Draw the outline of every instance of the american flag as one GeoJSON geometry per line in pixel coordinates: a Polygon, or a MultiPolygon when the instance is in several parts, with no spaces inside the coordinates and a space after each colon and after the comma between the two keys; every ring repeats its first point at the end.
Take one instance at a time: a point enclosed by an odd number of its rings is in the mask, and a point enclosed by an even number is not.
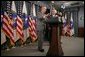
{"type": "Polygon", "coordinates": [[[14,28],[16,28],[17,23],[16,25],[17,13],[16,8],[15,1],[12,1],[11,11],[12,15],[11,16],[13,20],[14,23],[13,24],[14,28]]]}
{"type": "Polygon", "coordinates": [[[74,26],[73,21],[72,14],[71,12],[71,17],[70,21],[71,27],[71,31],[70,36],[74,35],[74,28],[73,24],[74,26]]]}
{"type": "Polygon", "coordinates": [[[14,38],[15,42],[20,38],[18,37],[17,37],[16,33],[17,35],[16,30],[17,22],[16,21],[17,17],[17,13],[16,8],[15,1],[12,1],[11,11],[12,15],[11,13],[11,17],[13,21],[14,34],[14,38]]]}
{"type": "Polygon", "coordinates": [[[66,13],[65,16],[62,17],[63,25],[62,31],[62,35],[66,35],[65,34],[67,30],[66,24],[67,25],[66,23],[67,17],[66,13]]]}
{"type": "Polygon", "coordinates": [[[32,15],[31,13],[32,16],[27,17],[29,18],[29,33],[33,43],[35,41],[37,40],[36,27],[36,18],[33,17],[33,15],[36,16],[35,13],[35,8],[32,8],[35,7],[35,5],[33,4],[31,4],[32,7],[31,7],[31,11],[32,15]]]}
{"type": "Polygon", "coordinates": [[[33,18],[29,16],[29,31],[32,41],[33,42],[37,40],[36,27],[36,19],[33,19],[33,18]]]}
{"type": "Polygon", "coordinates": [[[28,29],[29,23],[28,22],[27,11],[26,4],[24,0],[23,4],[22,15],[22,17],[24,21],[23,20],[24,24],[23,23],[24,27],[23,25],[24,29],[24,40],[25,42],[28,37],[29,36],[28,32],[29,34],[28,29]]]}
{"type": "Polygon", "coordinates": [[[74,35],[74,31],[73,22],[72,14],[71,12],[71,16],[70,23],[68,25],[67,30],[67,34],[70,36],[74,35]]]}
{"type": "Polygon", "coordinates": [[[22,1],[19,1],[18,6],[17,4],[18,8],[18,13],[16,23],[17,21],[17,26],[16,27],[17,33],[19,37],[22,41],[22,45],[24,40],[23,27],[23,21],[21,17],[22,15],[22,11],[21,13],[22,9],[21,11],[22,7],[22,1]]]}
{"type": "Polygon", "coordinates": [[[66,16],[67,17],[65,14],[65,19],[63,19],[64,21],[63,20],[64,25],[63,23],[63,28],[62,32],[64,36],[72,36],[74,33],[73,20],[72,15],[71,13],[71,18],[69,22],[67,24],[66,18],[67,20],[66,16]]]}
{"type": "Polygon", "coordinates": [[[13,28],[12,24],[13,24],[11,19],[10,18],[9,13],[10,15],[10,1],[7,1],[7,12],[4,12],[3,20],[3,24],[2,29],[6,35],[7,36],[9,37],[11,44],[12,45],[14,46],[15,44],[13,32],[13,28]],[[8,15],[7,13],[8,11],[8,15]]]}

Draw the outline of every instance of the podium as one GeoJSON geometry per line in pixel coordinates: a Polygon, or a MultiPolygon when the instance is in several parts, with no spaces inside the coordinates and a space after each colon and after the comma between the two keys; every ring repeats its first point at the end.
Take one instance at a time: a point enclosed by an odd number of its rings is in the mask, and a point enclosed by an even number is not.
{"type": "Polygon", "coordinates": [[[46,24],[49,25],[49,30],[48,30],[50,34],[50,43],[49,41],[50,44],[49,49],[46,55],[47,56],[63,56],[63,51],[61,45],[61,36],[60,38],[61,30],[62,22],[60,22],[59,23],[58,18],[52,18],[48,20],[47,19],[46,24]]]}

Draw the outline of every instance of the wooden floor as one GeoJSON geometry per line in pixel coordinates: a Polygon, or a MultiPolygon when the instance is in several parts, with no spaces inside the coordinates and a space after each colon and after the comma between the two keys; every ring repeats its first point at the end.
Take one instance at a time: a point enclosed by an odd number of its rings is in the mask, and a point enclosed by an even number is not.
{"type": "MultiPolygon", "coordinates": [[[[37,41],[36,43],[32,43],[28,44],[27,45],[23,47],[19,47],[13,48],[7,51],[8,50],[1,50],[1,56],[46,56],[46,54],[49,48],[49,43],[46,41],[45,40],[43,45],[45,45],[43,47],[45,51],[46,52],[39,52],[37,49],[38,45],[37,47],[37,41]]],[[[62,46],[64,54],[64,56],[84,56],[84,38],[74,37],[63,37],[63,35],[61,40],[62,42],[62,46]]]]}

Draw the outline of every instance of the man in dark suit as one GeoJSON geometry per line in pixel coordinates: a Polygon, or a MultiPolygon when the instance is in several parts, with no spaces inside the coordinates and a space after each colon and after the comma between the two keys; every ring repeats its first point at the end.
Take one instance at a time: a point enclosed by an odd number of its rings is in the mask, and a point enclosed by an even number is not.
{"type": "Polygon", "coordinates": [[[46,14],[45,16],[46,8],[45,6],[41,6],[40,9],[40,10],[37,14],[37,18],[38,16],[37,21],[37,29],[38,41],[38,50],[42,52],[44,52],[43,46],[44,34],[44,27],[45,23],[44,22],[46,19],[46,14]]]}

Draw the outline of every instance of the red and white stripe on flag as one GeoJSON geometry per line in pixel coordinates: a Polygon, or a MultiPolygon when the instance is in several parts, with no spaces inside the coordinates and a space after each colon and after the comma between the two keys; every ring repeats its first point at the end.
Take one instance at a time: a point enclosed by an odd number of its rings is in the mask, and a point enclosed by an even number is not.
{"type": "Polygon", "coordinates": [[[23,22],[21,18],[17,15],[17,28],[16,26],[17,33],[19,37],[22,41],[24,41],[24,37],[23,30],[23,22]]]}
{"type": "Polygon", "coordinates": [[[31,37],[33,42],[37,39],[36,28],[36,22],[34,18],[33,20],[30,16],[29,18],[29,33],[31,37]]]}
{"type": "Polygon", "coordinates": [[[11,43],[13,46],[15,42],[14,39],[13,30],[12,23],[10,22],[12,22],[7,13],[5,11],[3,18],[3,24],[2,29],[6,35],[7,36],[10,38],[11,42],[11,43]]]}

